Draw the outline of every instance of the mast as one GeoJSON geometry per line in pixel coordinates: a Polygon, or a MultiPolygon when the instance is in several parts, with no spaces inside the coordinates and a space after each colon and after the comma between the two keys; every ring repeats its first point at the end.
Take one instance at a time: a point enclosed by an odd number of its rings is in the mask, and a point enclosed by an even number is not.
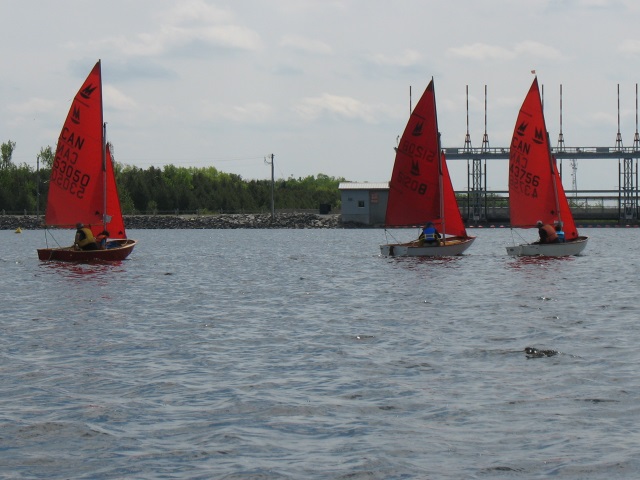
{"type": "Polygon", "coordinates": [[[436,98],[434,81],[432,76],[431,81],[433,85],[433,95],[434,99],[433,103],[436,135],[437,133],[438,175],[439,201],[439,210],[442,228],[442,237],[443,243],[446,243],[445,236],[446,228],[446,224],[444,204],[443,183],[442,153],[441,142],[441,136],[439,130],[437,116],[436,98]]]}
{"type": "MultiPolygon", "coordinates": [[[[558,221],[562,221],[561,217],[557,183],[558,179],[556,173],[556,168],[555,164],[556,162],[551,150],[550,137],[546,126],[546,122],[544,114],[544,105],[542,97],[541,99],[542,119],[544,127],[544,131],[546,136],[547,146],[547,154],[549,161],[549,166],[551,170],[551,175],[555,205],[556,210],[558,218],[558,221]]],[[[542,92],[544,92],[544,87],[542,87],[542,92]]]]}
{"type": "Polygon", "coordinates": [[[106,142],[106,123],[103,123],[102,132],[102,175],[103,210],[102,220],[103,224],[103,230],[107,230],[107,177],[106,154],[107,145],[106,142]]]}
{"type": "Polygon", "coordinates": [[[103,173],[102,178],[103,182],[102,189],[103,203],[102,216],[103,230],[107,230],[107,177],[106,154],[106,124],[104,120],[103,95],[102,88],[101,59],[99,59],[98,62],[100,89],[100,97],[99,101],[100,107],[100,118],[102,138],[101,137],[102,151],[102,171],[103,173]]]}

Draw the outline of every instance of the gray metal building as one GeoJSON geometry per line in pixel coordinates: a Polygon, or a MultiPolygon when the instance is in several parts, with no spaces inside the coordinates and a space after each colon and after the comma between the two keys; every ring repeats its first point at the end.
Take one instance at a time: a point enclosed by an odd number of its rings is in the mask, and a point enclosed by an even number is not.
{"type": "Polygon", "coordinates": [[[386,208],[388,197],[389,186],[388,182],[341,182],[338,187],[341,193],[341,218],[343,223],[356,223],[373,226],[383,226],[385,220],[386,208]]]}

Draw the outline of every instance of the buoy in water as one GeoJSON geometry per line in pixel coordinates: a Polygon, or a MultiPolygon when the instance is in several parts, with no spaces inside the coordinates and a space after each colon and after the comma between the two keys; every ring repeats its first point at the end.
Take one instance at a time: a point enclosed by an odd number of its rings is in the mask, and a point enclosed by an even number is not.
{"type": "Polygon", "coordinates": [[[15,233],[22,233],[22,230],[19,226],[15,231],[15,233]]]}

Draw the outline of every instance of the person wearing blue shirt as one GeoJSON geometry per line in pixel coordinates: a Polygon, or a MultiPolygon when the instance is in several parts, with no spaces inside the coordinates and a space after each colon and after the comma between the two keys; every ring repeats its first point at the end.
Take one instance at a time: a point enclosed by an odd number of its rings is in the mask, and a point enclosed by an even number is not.
{"type": "Polygon", "coordinates": [[[559,243],[565,242],[565,233],[563,230],[563,222],[561,221],[557,221],[555,225],[555,228],[557,236],[557,242],[561,242],[559,243]]]}
{"type": "Polygon", "coordinates": [[[438,231],[432,222],[427,222],[420,235],[418,241],[419,239],[420,246],[425,245],[435,246],[440,244],[440,239],[441,237],[438,231]]]}

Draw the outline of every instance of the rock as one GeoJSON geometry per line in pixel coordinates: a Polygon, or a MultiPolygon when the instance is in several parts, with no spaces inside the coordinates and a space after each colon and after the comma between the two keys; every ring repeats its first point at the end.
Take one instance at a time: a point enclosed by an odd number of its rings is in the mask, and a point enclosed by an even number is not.
{"type": "MultiPolygon", "coordinates": [[[[271,214],[229,214],[207,215],[125,215],[124,219],[127,229],[237,229],[241,228],[264,229],[291,229],[344,228],[348,226],[342,224],[340,215],[336,214],[323,215],[311,213],[277,213],[272,220],[271,214]]],[[[0,215],[0,230],[14,230],[18,228],[29,230],[42,229],[43,217],[12,215],[0,215]]]]}
{"type": "Polygon", "coordinates": [[[537,358],[556,356],[559,352],[552,350],[548,350],[538,349],[534,347],[527,347],[523,350],[528,358],[537,358]]]}

